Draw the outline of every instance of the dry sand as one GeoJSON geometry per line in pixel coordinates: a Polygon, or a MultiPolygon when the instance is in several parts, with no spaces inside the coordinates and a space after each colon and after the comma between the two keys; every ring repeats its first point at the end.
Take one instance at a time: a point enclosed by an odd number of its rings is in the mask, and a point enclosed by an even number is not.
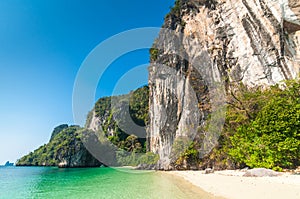
{"type": "Polygon", "coordinates": [[[206,174],[202,171],[171,171],[166,173],[172,174],[183,178],[193,184],[199,187],[203,190],[216,196],[223,197],[230,199],[300,199],[300,175],[292,175],[288,173],[283,173],[282,175],[275,177],[243,177],[244,171],[239,171],[227,170],[225,171],[217,171],[211,174],[206,174]]]}

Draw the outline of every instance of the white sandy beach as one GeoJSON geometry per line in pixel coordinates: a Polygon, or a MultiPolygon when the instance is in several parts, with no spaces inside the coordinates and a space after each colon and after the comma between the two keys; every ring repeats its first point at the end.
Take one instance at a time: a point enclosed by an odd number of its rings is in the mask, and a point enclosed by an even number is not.
{"type": "Polygon", "coordinates": [[[300,199],[300,175],[292,175],[288,173],[283,173],[282,175],[275,177],[243,177],[244,171],[237,171],[227,170],[225,171],[217,171],[211,174],[206,174],[202,171],[171,171],[166,173],[175,175],[181,177],[204,190],[216,196],[224,197],[230,199],[300,199]]]}

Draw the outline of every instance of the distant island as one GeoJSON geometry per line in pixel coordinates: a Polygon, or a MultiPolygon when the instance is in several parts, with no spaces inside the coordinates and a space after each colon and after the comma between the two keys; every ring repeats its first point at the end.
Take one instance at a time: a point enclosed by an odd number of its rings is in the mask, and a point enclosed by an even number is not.
{"type": "Polygon", "coordinates": [[[4,166],[14,166],[14,163],[9,163],[11,162],[7,161],[4,166]]]}

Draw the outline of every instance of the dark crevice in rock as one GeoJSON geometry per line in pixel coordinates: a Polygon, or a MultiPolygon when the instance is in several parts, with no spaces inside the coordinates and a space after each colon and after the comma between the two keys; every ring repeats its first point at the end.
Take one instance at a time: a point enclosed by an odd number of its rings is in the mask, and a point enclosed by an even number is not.
{"type": "Polygon", "coordinates": [[[293,23],[286,20],[284,20],[283,23],[283,25],[286,31],[290,34],[291,34],[297,31],[300,31],[300,25],[298,24],[293,23]]]}
{"type": "MultiPolygon", "coordinates": [[[[150,102],[152,119],[150,123],[149,133],[154,136],[149,143],[152,147],[152,151],[161,155],[161,160],[158,165],[157,169],[174,169],[191,168],[189,163],[183,161],[181,165],[175,164],[176,159],[172,158],[172,146],[178,138],[191,136],[194,129],[190,127],[192,123],[196,127],[197,135],[192,139],[197,149],[202,149],[201,143],[207,137],[205,126],[209,120],[210,114],[214,104],[209,98],[216,94],[210,83],[217,83],[225,81],[225,93],[229,94],[233,90],[237,88],[230,84],[238,85],[242,82],[248,86],[265,85],[272,85],[283,79],[289,79],[293,76],[290,71],[290,62],[287,62],[287,56],[285,50],[291,49],[292,42],[283,25],[272,12],[267,1],[263,0],[252,1],[246,0],[236,2],[236,11],[229,1],[207,0],[178,0],[175,7],[165,18],[164,28],[175,31],[175,35],[170,35],[168,31],[162,30],[156,42],[164,49],[158,51],[156,60],[151,62],[154,69],[149,69],[150,102]],[[172,79],[165,74],[169,71],[153,64],[169,66],[178,79],[182,80],[179,85],[175,85],[172,79]],[[241,10],[244,16],[234,12],[241,10]],[[169,88],[177,95],[171,95],[169,88]],[[209,26],[201,28],[205,23],[209,26]],[[195,120],[192,118],[198,113],[195,120]],[[186,25],[182,19],[186,19],[186,25]],[[171,112],[170,108],[176,110],[171,112]],[[193,107],[193,102],[197,103],[193,107]]],[[[203,166],[206,162],[212,166],[218,163],[214,161],[204,160],[203,166]]],[[[199,164],[194,167],[199,169],[199,164]]]]}
{"type": "MultiPolygon", "coordinates": [[[[254,50],[255,55],[257,55],[262,65],[265,66],[265,74],[267,79],[271,82],[272,80],[271,75],[272,77],[271,71],[269,66],[274,66],[274,63],[270,63],[265,57],[269,57],[267,58],[273,57],[285,78],[286,79],[290,79],[292,76],[285,62],[285,60],[282,60],[281,56],[278,49],[276,49],[275,45],[272,40],[272,37],[258,19],[248,4],[246,0],[241,1],[250,13],[251,17],[247,15],[242,21],[244,28],[246,31],[251,41],[251,45],[254,50]],[[265,49],[271,49],[267,51],[265,49]],[[262,42],[259,41],[264,41],[262,42]]],[[[279,50],[282,51],[282,45],[279,50]]]]}
{"type": "Polygon", "coordinates": [[[274,27],[275,33],[277,33],[281,34],[281,31],[282,25],[275,17],[272,12],[269,8],[265,3],[263,0],[259,0],[259,2],[263,11],[264,11],[264,16],[266,16],[266,17],[274,27]]]}

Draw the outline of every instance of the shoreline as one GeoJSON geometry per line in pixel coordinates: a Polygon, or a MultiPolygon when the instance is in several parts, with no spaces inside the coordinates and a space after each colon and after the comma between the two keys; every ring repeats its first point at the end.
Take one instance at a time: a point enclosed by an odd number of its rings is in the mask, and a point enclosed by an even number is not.
{"type": "Polygon", "coordinates": [[[279,176],[273,177],[243,177],[245,171],[237,170],[226,170],[222,171],[217,171],[213,173],[209,174],[204,174],[204,171],[168,171],[163,173],[179,177],[196,186],[202,190],[217,197],[232,199],[241,199],[239,198],[248,199],[281,199],[283,198],[296,199],[300,198],[300,175],[293,175],[289,173],[283,173],[279,176]]]}
{"type": "MultiPolygon", "coordinates": [[[[163,176],[171,181],[178,187],[188,194],[191,193],[195,194],[199,197],[197,198],[206,199],[226,199],[225,197],[221,196],[217,196],[203,189],[203,188],[196,185],[191,182],[190,181],[183,178],[182,177],[175,174],[169,173],[171,171],[155,171],[155,174],[163,176]]],[[[188,195],[185,197],[190,198],[188,195]]],[[[174,172],[173,170],[172,172],[174,172]]]]}

